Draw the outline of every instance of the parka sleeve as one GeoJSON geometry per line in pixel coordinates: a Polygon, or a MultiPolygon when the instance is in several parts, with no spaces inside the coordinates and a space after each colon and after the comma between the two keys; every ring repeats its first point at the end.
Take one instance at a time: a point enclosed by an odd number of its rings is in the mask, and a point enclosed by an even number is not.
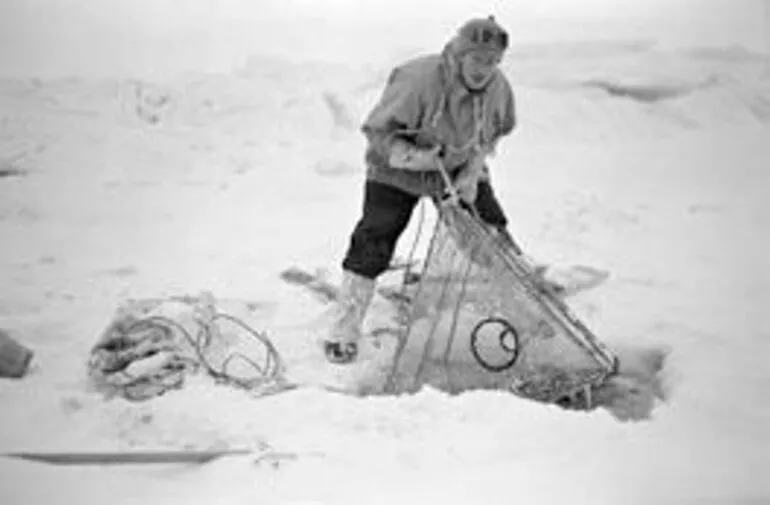
{"type": "Polygon", "coordinates": [[[419,129],[425,106],[420,81],[414,76],[397,67],[391,73],[381,97],[364,122],[362,129],[373,149],[386,157],[399,131],[407,134],[419,129]]]}

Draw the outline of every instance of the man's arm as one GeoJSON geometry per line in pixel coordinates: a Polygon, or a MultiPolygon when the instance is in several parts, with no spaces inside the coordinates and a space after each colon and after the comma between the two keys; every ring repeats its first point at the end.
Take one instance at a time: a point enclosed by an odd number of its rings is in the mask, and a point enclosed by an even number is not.
{"type": "Polygon", "coordinates": [[[438,150],[436,146],[418,146],[409,139],[415,137],[420,128],[425,109],[422,86],[418,76],[408,74],[397,67],[391,74],[380,99],[365,121],[362,130],[374,150],[393,167],[411,170],[435,170],[435,160],[438,150]]]}

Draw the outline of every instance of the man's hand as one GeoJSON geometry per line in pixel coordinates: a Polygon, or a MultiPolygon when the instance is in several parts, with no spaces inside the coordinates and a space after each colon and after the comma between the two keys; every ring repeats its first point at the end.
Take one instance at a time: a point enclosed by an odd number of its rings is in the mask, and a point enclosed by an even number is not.
{"type": "Polygon", "coordinates": [[[460,199],[469,204],[474,204],[477,198],[479,177],[471,172],[466,170],[464,170],[455,180],[454,185],[460,199]]]}
{"type": "Polygon", "coordinates": [[[454,185],[459,197],[468,204],[474,204],[476,200],[478,191],[478,185],[483,173],[484,165],[484,155],[481,151],[469,161],[456,177],[454,181],[454,185]]]}
{"type": "Polygon", "coordinates": [[[389,163],[393,168],[415,171],[429,171],[438,170],[438,166],[440,146],[436,146],[432,148],[419,148],[410,144],[405,141],[396,141],[392,148],[389,163]]]}

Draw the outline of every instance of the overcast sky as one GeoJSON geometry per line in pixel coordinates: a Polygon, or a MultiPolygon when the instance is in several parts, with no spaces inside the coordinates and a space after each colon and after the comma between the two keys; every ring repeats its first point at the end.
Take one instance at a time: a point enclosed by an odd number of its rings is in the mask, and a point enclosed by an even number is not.
{"type": "Polygon", "coordinates": [[[438,49],[459,23],[470,16],[494,13],[511,32],[514,43],[562,39],[657,37],[664,43],[719,45],[737,43],[759,51],[769,48],[763,29],[770,29],[763,8],[770,0],[337,0],[0,0],[0,73],[4,75],[40,75],[127,74],[188,69],[227,70],[242,63],[247,54],[258,52],[300,59],[373,60],[410,48],[438,49]]]}

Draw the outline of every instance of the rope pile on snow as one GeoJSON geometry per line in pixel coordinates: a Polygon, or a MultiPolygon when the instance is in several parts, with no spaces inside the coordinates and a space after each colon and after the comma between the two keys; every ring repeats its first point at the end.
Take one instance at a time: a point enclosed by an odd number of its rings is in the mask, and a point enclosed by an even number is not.
{"type": "Polygon", "coordinates": [[[218,311],[213,297],[209,293],[197,297],[173,297],[165,299],[129,300],[119,307],[113,319],[92,349],[88,363],[89,377],[97,389],[111,396],[120,396],[133,401],[147,400],[163,394],[170,390],[183,387],[186,377],[192,373],[203,372],[221,383],[244,389],[261,395],[283,390],[288,387],[283,378],[284,365],[276,348],[266,335],[255,330],[239,318],[218,311]],[[230,331],[223,331],[222,322],[229,322],[230,331]]]}

